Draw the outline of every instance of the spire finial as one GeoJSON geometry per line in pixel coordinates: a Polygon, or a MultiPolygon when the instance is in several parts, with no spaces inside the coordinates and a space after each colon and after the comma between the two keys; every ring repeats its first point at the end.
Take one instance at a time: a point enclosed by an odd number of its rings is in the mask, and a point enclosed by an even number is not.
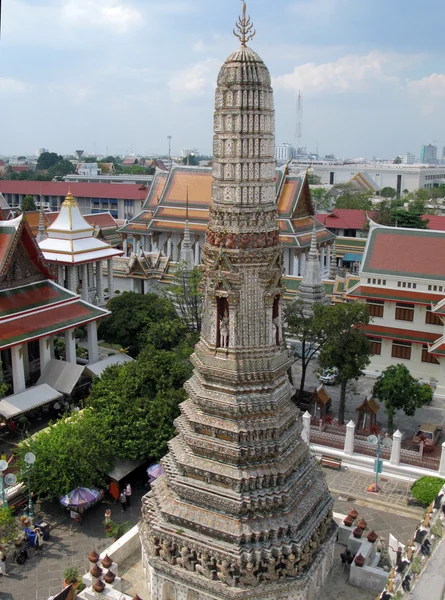
{"type": "Polygon", "coordinates": [[[189,200],[188,191],[188,187],[187,185],[186,192],[186,221],[188,221],[188,214],[189,200]]]}
{"type": "Polygon", "coordinates": [[[234,28],[233,32],[236,37],[241,41],[241,46],[246,46],[247,42],[251,40],[255,36],[256,32],[251,21],[250,16],[246,16],[246,3],[244,0],[243,3],[242,16],[240,16],[236,24],[237,32],[234,28]]]}

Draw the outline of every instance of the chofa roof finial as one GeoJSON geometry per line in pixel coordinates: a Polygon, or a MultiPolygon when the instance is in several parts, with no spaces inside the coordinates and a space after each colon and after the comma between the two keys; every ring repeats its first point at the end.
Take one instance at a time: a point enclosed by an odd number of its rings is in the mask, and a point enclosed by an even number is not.
{"type": "Polygon", "coordinates": [[[247,2],[243,1],[243,5],[242,16],[240,16],[236,24],[237,32],[234,28],[233,32],[236,37],[241,41],[242,46],[246,46],[247,42],[251,40],[255,36],[256,32],[253,28],[250,17],[246,15],[246,3],[247,2]]]}

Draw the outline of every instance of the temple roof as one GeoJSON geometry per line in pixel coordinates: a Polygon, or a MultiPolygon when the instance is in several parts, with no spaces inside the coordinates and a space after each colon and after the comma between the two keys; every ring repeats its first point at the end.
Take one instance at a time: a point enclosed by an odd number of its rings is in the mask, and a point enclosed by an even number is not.
{"type": "Polygon", "coordinates": [[[371,227],[364,254],[362,266],[362,273],[383,274],[435,280],[445,280],[445,272],[443,266],[443,257],[445,253],[445,232],[419,229],[387,227],[378,225],[371,221],[371,227]]]}
{"type": "Polygon", "coordinates": [[[347,291],[347,296],[353,298],[373,299],[378,300],[384,300],[392,302],[408,302],[412,304],[427,305],[438,303],[444,299],[444,293],[423,292],[411,289],[407,290],[382,287],[376,287],[363,285],[359,285],[348,292],[347,291]]]}
{"type": "Polygon", "coordinates": [[[366,398],[363,401],[356,409],[356,411],[376,414],[379,410],[380,406],[375,400],[371,391],[366,398]]]}
{"type": "MultiPolygon", "coordinates": [[[[132,219],[118,231],[130,235],[146,234],[147,232],[166,231],[174,231],[183,232],[185,224],[186,200],[187,188],[189,195],[189,227],[192,234],[204,233],[208,222],[213,180],[211,168],[176,166],[168,173],[161,172],[156,174],[144,207],[144,211],[132,219]]],[[[276,179],[278,211],[278,224],[281,232],[280,239],[284,246],[297,248],[310,246],[314,217],[314,209],[311,202],[310,193],[305,170],[298,176],[288,174],[287,169],[283,168],[276,171],[276,179]]],[[[335,236],[320,223],[316,222],[317,244],[333,239],[335,236]]]]}
{"type": "Polygon", "coordinates": [[[414,343],[425,344],[427,343],[432,344],[436,343],[439,339],[438,333],[431,333],[429,332],[401,329],[394,327],[387,327],[374,324],[368,324],[359,328],[368,336],[373,336],[381,338],[386,338],[404,341],[409,341],[414,343]]]}
{"type": "Polygon", "coordinates": [[[47,335],[51,335],[105,316],[111,313],[81,300],[77,295],[48,280],[44,280],[37,283],[22,286],[0,292],[0,350],[25,341],[29,341],[47,335]]]}
{"type": "Polygon", "coordinates": [[[78,204],[70,192],[61,206],[59,214],[50,226],[46,230],[48,237],[38,244],[47,260],[64,264],[77,264],[111,258],[122,254],[122,251],[112,248],[108,243],[95,237],[96,229],[81,214],[78,204]]]}

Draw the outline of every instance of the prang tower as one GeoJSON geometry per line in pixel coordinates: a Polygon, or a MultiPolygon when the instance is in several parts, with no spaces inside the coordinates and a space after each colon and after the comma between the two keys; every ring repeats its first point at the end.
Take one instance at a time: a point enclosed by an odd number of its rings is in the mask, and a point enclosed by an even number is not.
{"type": "Polygon", "coordinates": [[[255,33],[244,3],[236,34],[242,46],[227,58],[219,73],[215,98],[212,206],[204,250],[203,284],[204,302],[201,337],[193,355],[194,374],[185,386],[189,398],[181,405],[181,416],[175,421],[179,435],[169,442],[169,452],[162,462],[166,473],[144,498],[140,533],[152,600],[269,599],[303,600],[315,597],[331,567],[333,554],[332,500],[318,466],[301,437],[302,425],[298,410],[290,399],[294,391],[287,376],[290,361],[282,338],[281,301],[282,250],[279,243],[277,219],[274,150],[274,103],[269,72],[260,57],[246,45],[255,33]]]}

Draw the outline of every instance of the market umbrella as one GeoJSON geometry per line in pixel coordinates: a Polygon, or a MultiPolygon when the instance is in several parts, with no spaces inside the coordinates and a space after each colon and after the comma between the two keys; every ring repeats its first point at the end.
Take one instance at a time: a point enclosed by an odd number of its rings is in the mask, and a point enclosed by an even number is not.
{"type": "Polygon", "coordinates": [[[155,480],[160,476],[164,474],[164,470],[162,466],[159,464],[154,464],[147,468],[147,474],[149,477],[149,483],[153,482],[155,480]]]}
{"type": "Polygon", "coordinates": [[[101,496],[101,495],[99,490],[82,487],[80,487],[73,490],[66,495],[60,498],[61,504],[66,507],[75,510],[81,508],[86,509],[92,506],[98,502],[101,496]]]}

